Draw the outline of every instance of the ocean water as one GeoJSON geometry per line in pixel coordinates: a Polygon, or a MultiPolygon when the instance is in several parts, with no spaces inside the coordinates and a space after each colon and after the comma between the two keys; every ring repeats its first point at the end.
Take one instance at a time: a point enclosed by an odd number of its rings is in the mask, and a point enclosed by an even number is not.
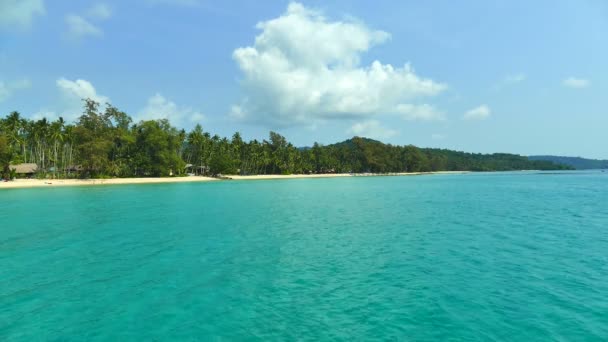
{"type": "Polygon", "coordinates": [[[608,339],[608,173],[595,172],[519,173],[251,181],[4,190],[0,192],[0,341],[85,341],[278,340],[336,341],[342,340],[599,341],[608,339]]]}

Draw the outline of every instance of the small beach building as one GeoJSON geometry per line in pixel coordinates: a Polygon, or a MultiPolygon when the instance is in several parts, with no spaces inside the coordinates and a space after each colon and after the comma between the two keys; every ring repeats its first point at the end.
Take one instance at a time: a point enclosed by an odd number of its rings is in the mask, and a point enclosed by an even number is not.
{"type": "Polygon", "coordinates": [[[199,166],[198,166],[191,164],[186,164],[184,170],[185,168],[185,172],[190,175],[202,175],[206,173],[209,169],[208,167],[203,165],[199,166]]]}
{"type": "Polygon", "coordinates": [[[33,163],[21,163],[23,164],[9,165],[9,170],[14,170],[16,174],[22,177],[24,176],[29,177],[33,176],[36,172],[38,168],[37,164],[33,163]]]}

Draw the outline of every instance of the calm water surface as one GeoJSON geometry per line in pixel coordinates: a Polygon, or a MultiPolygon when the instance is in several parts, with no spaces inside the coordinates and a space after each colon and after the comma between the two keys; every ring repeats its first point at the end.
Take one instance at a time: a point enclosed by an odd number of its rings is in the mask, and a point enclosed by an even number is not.
{"type": "Polygon", "coordinates": [[[75,340],[134,341],[163,340],[512,340],[608,340],[608,172],[572,172],[564,174],[521,173],[291,180],[4,190],[0,192],[0,341],[75,340]]]}

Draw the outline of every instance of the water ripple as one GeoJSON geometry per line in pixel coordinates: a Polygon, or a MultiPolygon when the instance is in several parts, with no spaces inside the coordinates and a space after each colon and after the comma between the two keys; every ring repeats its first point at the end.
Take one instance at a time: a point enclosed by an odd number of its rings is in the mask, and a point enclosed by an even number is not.
{"type": "Polygon", "coordinates": [[[282,181],[77,188],[33,189],[0,193],[4,209],[0,219],[0,341],[57,340],[443,340],[499,341],[508,340],[608,340],[608,205],[605,198],[608,188],[604,177],[587,173],[558,174],[491,174],[426,177],[368,177],[282,181]]]}

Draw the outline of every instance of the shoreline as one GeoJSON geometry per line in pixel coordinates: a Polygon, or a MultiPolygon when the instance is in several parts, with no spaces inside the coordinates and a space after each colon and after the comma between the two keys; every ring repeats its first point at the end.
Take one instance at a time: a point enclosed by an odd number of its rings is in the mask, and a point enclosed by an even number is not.
{"type": "Polygon", "coordinates": [[[42,187],[46,188],[53,187],[82,186],[142,184],[178,183],[197,182],[213,182],[227,180],[267,180],[290,179],[321,178],[362,177],[403,176],[411,176],[441,174],[465,174],[469,171],[440,171],[438,172],[389,173],[383,174],[374,174],[370,173],[358,174],[307,174],[285,175],[254,175],[250,176],[230,175],[223,175],[224,179],[201,176],[177,177],[126,178],[96,179],[18,179],[7,182],[0,182],[0,189],[38,188],[42,187]]]}
{"type": "Polygon", "coordinates": [[[253,175],[249,176],[233,175],[227,175],[223,176],[230,179],[228,180],[266,180],[289,179],[314,178],[329,178],[352,177],[375,177],[398,176],[416,176],[423,175],[446,174],[463,174],[470,173],[470,171],[436,171],[434,172],[413,172],[391,173],[349,173],[327,174],[305,174],[283,175],[253,175]]]}

